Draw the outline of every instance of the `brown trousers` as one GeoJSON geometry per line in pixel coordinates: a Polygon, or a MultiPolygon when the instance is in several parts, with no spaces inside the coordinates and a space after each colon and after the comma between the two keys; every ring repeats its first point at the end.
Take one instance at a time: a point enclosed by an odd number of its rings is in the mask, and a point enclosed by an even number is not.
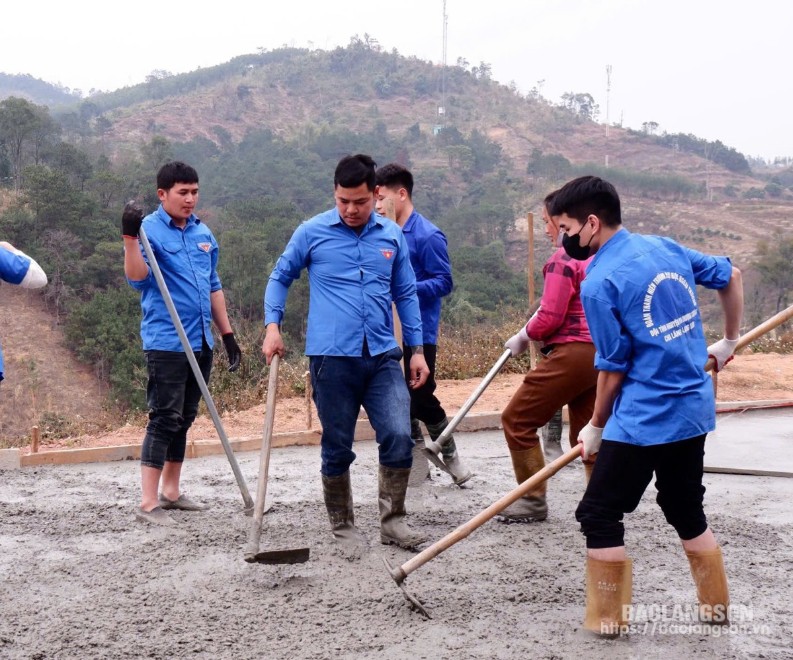
{"type": "Polygon", "coordinates": [[[501,419],[507,444],[511,451],[521,451],[533,448],[539,443],[538,429],[547,424],[557,410],[566,404],[569,412],[570,432],[569,438],[571,447],[576,446],[579,432],[591,419],[596,395],[597,373],[594,367],[595,348],[592,343],[572,342],[554,345],[548,355],[538,363],[536,367],[527,373],[523,381],[502,413],[501,419]]]}

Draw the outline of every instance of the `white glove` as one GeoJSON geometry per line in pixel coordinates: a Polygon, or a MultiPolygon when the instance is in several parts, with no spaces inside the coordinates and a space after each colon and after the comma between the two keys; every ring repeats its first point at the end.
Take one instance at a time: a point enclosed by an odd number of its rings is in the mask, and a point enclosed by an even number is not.
{"type": "Polygon", "coordinates": [[[528,323],[531,323],[538,315],[541,309],[541,307],[537,307],[539,308],[533,313],[529,319],[528,323]]]}
{"type": "Polygon", "coordinates": [[[512,357],[516,357],[526,351],[529,346],[530,339],[527,333],[526,326],[523,326],[520,331],[511,337],[505,342],[504,347],[511,351],[512,357]]]}
{"type": "Polygon", "coordinates": [[[713,358],[716,362],[715,371],[720,372],[726,364],[733,358],[734,351],[738,343],[739,339],[728,339],[725,337],[708,347],[708,356],[713,358]]]}
{"type": "Polygon", "coordinates": [[[583,459],[588,460],[594,455],[598,453],[602,440],[603,428],[594,426],[591,421],[579,432],[578,443],[584,445],[583,459]]]}

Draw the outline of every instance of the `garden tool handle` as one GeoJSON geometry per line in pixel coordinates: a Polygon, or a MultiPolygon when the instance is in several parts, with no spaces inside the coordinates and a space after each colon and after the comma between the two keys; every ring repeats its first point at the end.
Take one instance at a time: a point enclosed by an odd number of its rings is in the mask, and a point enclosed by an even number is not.
{"type": "Polygon", "coordinates": [[[511,356],[511,351],[507,348],[468,399],[458,411],[440,435],[435,439],[434,444],[440,449],[448,440],[453,433],[459,423],[469,411],[502,368],[507,361],[511,356]]]}
{"type": "Polygon", "coordinates": [[[572,461],[581,456],[582,445],[578,445],[544,467],[513,490],[492,504],[473,518],[413,557],[400,566],[391,570],[392,577],[399,585],[411,573],[453,545],[465,538],[472,532],[523,496],[530,492],[572,461]]]}
{"type": "Polygon", "coordinates": [[[172,298],[168,289],[145,231],[141,225],[139,232],[139,239],[144,249],[149,264],[174,325],[187,358],[208,409],[212,418],[240,490],[246,509],[252,509],[254,504],[234,454],[224,430],[217,410],[199,367],[172,298]]]}
{"type": "MultiPolygon", "coordinates": [[[[746,333],[740,337],[734,351],[734,354],[749,345],[750,343],[779,326],[783,323],[793,318],[793,304],[768,319],[746,333]]],[[[708,358],[704,368],[706,372],[714,369],[716,363],[713,358],[708,358]]]]}

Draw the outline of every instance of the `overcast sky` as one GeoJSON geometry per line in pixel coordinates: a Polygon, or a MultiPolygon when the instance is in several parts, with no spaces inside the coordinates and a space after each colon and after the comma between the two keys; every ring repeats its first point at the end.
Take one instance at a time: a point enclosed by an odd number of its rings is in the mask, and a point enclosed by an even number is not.
{"type": "MultiPolygon", "coordinates": [[[[600,106],[600,120],[605,122],[607,105],[607,66],[611,65],[611,90],[608,96],[609,120],[638,130],[644,122],[656,121],[660,131],[690,133],[734,147],[748,156],[793,156],[793,133],[790,129],[793,76],[790,71],[793,24],[793,3],[789,0],[549,0],[446,0],[448,65],[463,57],[470,65],[491,64],[493,78],[507,85],[513,80],[522,94],[537,86],[546,99],[557,103],[564,92],[589,92],[600,106]]],[[[371,34],[386,49],[441,63],[443,54],[443,0],[360,1],[356,0],[229,0],[174,3],[157,0],[130,0],[119,3],[87,1],[26,0],[4,3],[0,25],[0,73],[23,73],[84,92],[113,89],[141,82],[155,69],[179,73],[226,62],[234,56],[285,45],[326,49],[347,45],[353,35],[371,34]]]]}

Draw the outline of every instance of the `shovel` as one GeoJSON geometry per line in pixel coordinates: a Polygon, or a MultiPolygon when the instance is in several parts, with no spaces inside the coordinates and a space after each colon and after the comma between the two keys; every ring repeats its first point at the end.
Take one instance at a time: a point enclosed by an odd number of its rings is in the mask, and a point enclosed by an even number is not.
{"type": "MultiPolygon", "coordinates": [[[[394,567],[383,557],[384,562],[389,573],[413,607],[427,618],[431,618],[429,614],[418,599],[407,591],[402,583],[408,575],[456,543],[464,539],[472,532],[494,517],[511,504],[534,489],[540,484],[552,476],[562,468],[580,456],[583,446],[579,444],[552,462],[546,465],[538,472],[523,482],[516,488],[492,504],[473,518],[413,557],[400,566],[394,567]]],[[[511,352],[506,350],[507,355],[511,352]]]]}
{"type": "Polygon", "coordinates": [[[309,558],[310,548],[261,551],[259,547],[262,530],[262,520],[264,514],[272,435],[274,423],[277,384],[280,358],[276,353],[272,358],[268,385],[263,440],[261,449],[256,501],[254,507],[253,517],[244,558],[247,563],[278,564],[286,564],[305,563],[309,558]]]}
{"type": "Polygon", "coordinates": [[[150,243],[142,226],[139,231],[139,237],[142,244],[151,269],[170,315],[195,378],[214,423],[224,450],[229,461],[243,499],[246,511],[252,510],[253,502],[246,483],[224,430],[218,413],[210,393],[202,375],[179,316],[164,280],[150,243]]]}
{"type": "Polygon", "coordinates": [[[473,406],[511,356],[511,351],[507,348],[481,382],[435,441],[430,440],[426,442],[425,452],[430,460],[439,468],[447,473],[452,474],[442,461],[440,457],[443,446],[447,443],[457,426],[473,406]]]}

